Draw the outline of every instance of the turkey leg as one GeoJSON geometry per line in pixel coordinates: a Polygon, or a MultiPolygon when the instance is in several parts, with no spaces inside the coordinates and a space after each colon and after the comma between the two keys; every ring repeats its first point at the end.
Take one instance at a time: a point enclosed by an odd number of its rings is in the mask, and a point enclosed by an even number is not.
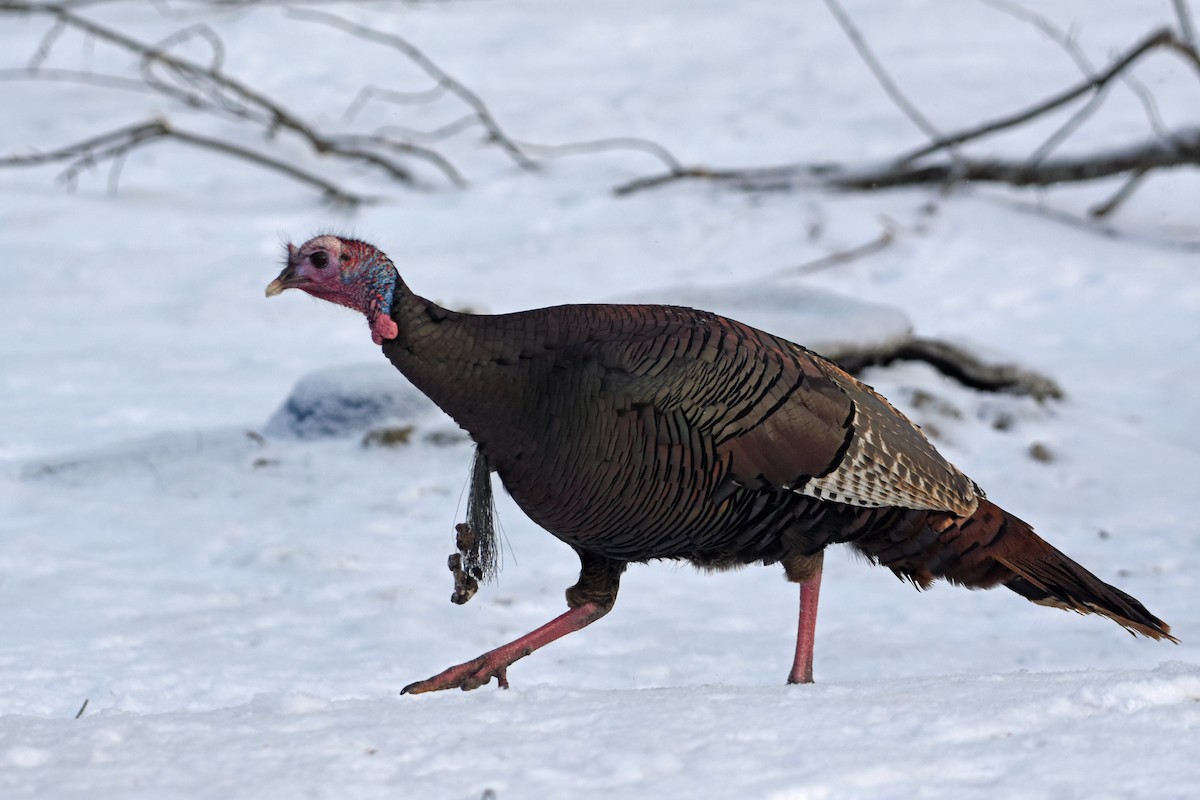
{"type": "Polygon", "coordinates": [[[581,562],[580,580],[565,593],[570,610],[524,636],[464,663],[451,667],[428,679],[410,684],[400,694],[416,694],[455,688],[470,690],[484,685],[496,677],[499,687],[508,688],[507,666],[567,634],[579,630],[606,615],[615,603],[620,577],[626,564],[578,550],[581,562]]]}
{"type": "Polygon", "coordinates": [[[410,684],[402,690],[400,694],[416,694],[454,688],[469,690],[485,685],[495,676],[501,688],[509,688],[506,672],[509,665],[551,642],[588,625],[605,615],[610,610],[593,602],[572,609],[526,635],[469,661],[450,668],[428,679],[410,684]]]}
{"type": "Polygon", "coordinates": [[[796,649],[793,663],[787,682],[791,684],[813,683],[813,654],[817,613],[823,561],[823,552],[813,557],[806,557],[804,561],[794,560],[785,561],[785,566],[789,579],[800,584],[800,605],[796,649]]]}

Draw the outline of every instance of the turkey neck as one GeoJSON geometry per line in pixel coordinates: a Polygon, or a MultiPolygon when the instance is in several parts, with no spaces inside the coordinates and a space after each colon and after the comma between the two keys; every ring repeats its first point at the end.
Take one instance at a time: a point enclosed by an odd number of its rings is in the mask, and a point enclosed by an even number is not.
{"type": "Polygon", "coordinates": [[[466,429],[479,444],[485,444],[490,428],[519,420],[528,383],[514,367],[521,361],[525,326],[522,319],[528,314],[476,315],[448,310],[412,292],[398,279],[390,315],[400,331],[395,339],[385,341],[382,348],[385,355],[413,384],[466,429]]]}

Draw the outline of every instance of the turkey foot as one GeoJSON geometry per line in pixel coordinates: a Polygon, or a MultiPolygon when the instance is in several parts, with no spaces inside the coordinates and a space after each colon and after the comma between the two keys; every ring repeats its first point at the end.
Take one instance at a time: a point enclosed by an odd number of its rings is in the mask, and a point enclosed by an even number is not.
{"type": "Polygon", "coordinates": [[[499,659],[493,660],[494,651],[467,662],[450,668],[428,679],[410,684],[401,690],[401,694],[417,694],[448,689],[457,688],[467,691],[488,684],[494,676],[500,687],[507,689],[509,685],[506,674],[508,664],[499,659]]]}
{"type": "Polygon", "coordinates": [[[506,672],[508,666],[545,645],[590,624],[607,613],[610,607],[592,601],[571,609],[543,626],[509,643],[462,664],[450,668],[428,679],[411,684],[402,689],[401,694],[417,694],[455,688],[471,690],[487,684],[494,676],[501,688],[508,688],[506,672]]]}

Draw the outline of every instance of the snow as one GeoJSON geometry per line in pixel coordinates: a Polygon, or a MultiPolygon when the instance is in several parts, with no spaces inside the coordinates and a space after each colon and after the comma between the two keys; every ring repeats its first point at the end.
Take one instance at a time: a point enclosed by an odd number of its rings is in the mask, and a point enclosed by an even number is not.
{"type": "MultiPolygon", "coordinates": [[[[1040,193],[981,188],[852,195],[807,191],[745,195],[695,182],[614,198],[611,187],[661,168],[642,152],[556,160],[538,173],[522,173],[476,136],[445,144],[472,184],[407,190],[355,166],[329,165],[280,140],[306,166],[380,199],[356,211],[331,208],[289,181],[218,157],[165,143],[129,156],[112,195],[106,169],[83,173],[73,194],[54,182],[55,169],[0,170],[0,225],[8,245],[0,305],[0,796],[5,798],[1192,797],[1200,784],[1200,285],[1194,175],[1151,177],[1110,222],[1111,235],[1063,222],[1113,193],[1120,181],[1040,193]],[[866,378],[931,433],[947,457],[1060,548],[1168,620],[1179,646],[1133,639],[1108,621],[1040,608],[1004,591],[967,592],[943,584],[920,593],[839,550],[827,557],[819,627],[815,686],[784,686],[795,630],[796,590],[774,568],[708,575],[672,563],[632,567],[608,618],[519,662],[510,670],[512,689],[399,697],[399,688],[532,629],[561,611],[578,563],[570,552],[499,496],[504,570],[465,607],[450,604],[453,539],[472,448],[446,418],[408,394],[371,342],[361,317],[296,293],[266,301],[283,243],[329,229],[354,233],[384,248],[410,285],[434,299],[491,313],[558,303],[653,297],[695,303],[805,342],[838,342],[851,311],[804,329],[786,310],[818,293],[870,303],[853,336],[919,333],[1052,375],[1067,398],[1042,405],[1028,398],[977,394],[918,364],[896,364],[866,378]],[[290,397],[333,408],[338,436],[313,436],[282,411],[290,397]],[[889,229],[895,241],[881,252],[799,278],[786,271],[876,239],[889,229]],[[337,418],[330,396],[391,398],[377,415],[337,418]],[[364,446],[372,427],[412,425],[412,435],[395,446],[364,446]]],[[[666,145],[684,161],[717,166],[882,158],[921,143],[920,134],[885,99],[823,7],[722,2],[332,4],[337,11],[407,36],[484,99],[517,139],[549,143],[644,135],[666,145]]],[[[1057,44],[981,3],[845,2],[880,58],[945,131],[1033,102],[1079,78],[1057,44]]],[[[220,13],[204,4],[102,3],[82,8],[151,40],[206,20],[226,41],[226,68],[323,124],[337,127],[358,86],[425,87],[418,73],[389,51],[354,43],[267,5],[220,13]]],[[[0,154],[46,149],[162,112],[193,129],[258,139],[135,93],[100,93],[84,86],[0,83],[10,113],[0,134],[0,154]]],[[[1096,65],[1169,17],[1170,3],[1047,2],[1037,8],[1074,34],[1096,65]]],[[[1152,56],[1139,70],[1170,124],[1195,125],[1197,83],[1184,61],[1152,56]]],[[[1146,136],[1145,110],[1124,86],[1063,152],[1081,152],[1146,136]]],[[[128,69],[127,57],[65,33],[51,63],[128,69]]],[[[0,53],[33,54],[49,22],[0,15],[0,53]]],[[[431,126],[457,113],[371,104],[365,128],[385,123],[431,126]]],[[[1020,154],[1055,127],[1010,134],[997,151],[1020,154]]]]}

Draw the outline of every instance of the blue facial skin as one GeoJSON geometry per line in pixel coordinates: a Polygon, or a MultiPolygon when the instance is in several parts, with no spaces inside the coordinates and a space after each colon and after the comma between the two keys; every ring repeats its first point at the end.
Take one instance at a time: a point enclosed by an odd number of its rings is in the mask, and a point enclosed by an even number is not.
{"type": "MultiPolygon", "coordinates": [[[[367,297],[372,319],[379,314],[389,314],[393,302],[398,274],[393,262],[377,250],[370,248],[371,255],[361,263],[361,272],[365,277],[364,283],[367,288],[367,297]]],[[[343,273],[342,277],[343,283],[350,284],[355,276],[343,273]]]]}

